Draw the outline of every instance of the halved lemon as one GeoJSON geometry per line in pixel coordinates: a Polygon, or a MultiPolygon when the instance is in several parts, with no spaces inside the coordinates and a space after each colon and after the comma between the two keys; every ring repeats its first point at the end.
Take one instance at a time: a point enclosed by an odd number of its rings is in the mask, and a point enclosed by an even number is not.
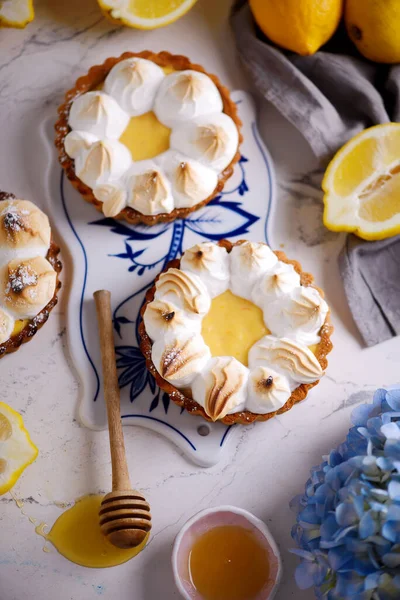
{"type": "Polygon", "coordinates": [[[0,0],[0,26],[6,27],[23,28],[34,19],[33,0],[0,0]]]}
{"type": "Polygon", "coordinates": [[[400,233],[400,123],[389,123],[372,127],[365,130],[353,138],[339,150],[327,168],[322,184],[324,192],[324,223],[327,228],[336,231],[354,232],[358,236],[367,240],[380,240],[400,233]]]}
{"type": "Polygon", "coordinates": [[[31,440],[29,434],[25,428],[23,422],[22,417],[7,404],[0,402],[0,495],[4,494],[12,488],[26,467],[30,465],[36,458],[38,454],[38,450],[31,440]]]}
{"type": "Polygon", "coordinates": [[[140,29],[153,29],[167,25],[175,21],[185,14],[198,0],[98,0],[99,5],[106,17],[117,23],[140,29]]]}

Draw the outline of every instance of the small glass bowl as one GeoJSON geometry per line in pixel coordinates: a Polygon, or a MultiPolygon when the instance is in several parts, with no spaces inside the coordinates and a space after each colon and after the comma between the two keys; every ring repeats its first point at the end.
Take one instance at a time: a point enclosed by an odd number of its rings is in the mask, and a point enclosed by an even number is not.
{"type": "Polygon", "coordinates": [[[183,527],[177,536],[174,544],[172,556],[172,565],[175,581],[181,596],[187,600],[204,600],[200,593],[196,590],[191,581],[189,570],[189,554],[196,540],[210,530],[220,526],[241,526],[252,531],[268,553],[270,568],[270,577],[262,590],[254,600],[272,600],[278,588],[282,573],[282,564],[278,548],[272,536],[267,527],[263,522],[247,511],[243,509],[227,505],[209,509],[202,511],[190,519],[183,527]]]}

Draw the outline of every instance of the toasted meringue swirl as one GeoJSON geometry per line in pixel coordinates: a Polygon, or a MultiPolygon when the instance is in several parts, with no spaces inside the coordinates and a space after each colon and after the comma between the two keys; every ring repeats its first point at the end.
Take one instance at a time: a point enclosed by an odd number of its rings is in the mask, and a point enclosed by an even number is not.
{"type": "Polygon", "coordinates": [[[172,303],[176,303],[187,311],[197,314],[204,314],[209,310],[210,304],[210,298],[206,288],[200,278],[193,274],[187,273],[179,269],[172,268],[161,274],[156,286],[155,299],[171,300],[172,303]]]}
{"type": "Polygon", "coordinates": [[[109,183],[97,186],[94,190],[94,194],[96,198],[103,202],[103,212],[106,217],[116,217],[123,209],[127,203],[127,193],[125,188],[115,183],[109,183]]]}
{"type": "Polygon", "coordinates": [[[38,255],[45,256],[48,250],[50,244],[51,232],[48,217],[37,207],[29,201],[13,199],[0,202],[0,263],[2,258],[20,256],[27,258],[38,255]]]}
{"type": "Polygon", "coordinates": [[[161,171],[150,162],[149,168],[136,168],[132,169],[132,174],[128,182],[128,205],[144,214],[157,214],[165,212],[167,213],[171,211],[173,206],[173,199],[171,193],[169,182],[161,171]]]}
{"type": "Polygon", "coordinates": [[[2,288],[0,292],[2,302],[6,309],[17,318],[31,318],[35,316],[44,308],[54,295],[56,283],[57,275],[50,263],[43,256],[21,261],[20,259],[10,261],[5,269],[3,277],[2,288]]]}
{"type": "Polygon", "coordinates": [[[294,290],[295,288],[300,286],[300,277],[291,264],[287,264],[279,261],[262,279],[259,286],[259,293],[268,298],[281,296],[294,290]]]}
{"type": "Polygon", "coordinates": [[[277,257],[267,245],[262,243],[248,242],[233,247],[230,257],[231,267],[231,289],[233,293],[246,299],[251,300],[253,287],[265,273],[270,272],[277,262],[277,257]]]}
{"type": "Polygon", "coordinates": [[[130,152],[124,145],[115,140],[108,140],[106,141],[98,141],[91,145],[87,151],[79,154],[75,161],[75,165],[76,173],[82,181],[93,189],[99,185],[108,183],[111,179],[116,180],[126,171],[131,161],[130,152]]]}
{"type": "Polygon", "coordinates": [[[109,95],[101,91],[91,91],[77,97],[72,104],[69,116],[69,124],[71,129],[95,135],[99,139],[118,139],[128,124],[129,120],[129,116],[119,105],[116,100],[109,95]]]}
{"type": "Polygon", "coordinates": [[[230,412],[234,412],[244,407],[246,385],[247,381],[248,371],[239,361],[232,357],[216,357],[211,360],[203,371],[196,379],[193,384],[193,393],[195,398],[200,401],[207,415],[214,421],[223,417],[230,412]]]}
{"type": "Polygon", "coordinates": [[[169,127],[173,127],[177,124],[190,120],[203,115],[218,113],[222,112],[223,108],[222,100],[219,91],[209,76],[197,71],[191,70],[187,70],[173,73],[165,77],[159,88],[155,101],[154,110],[159,120],[169,127]]]}
{"type": "Polygon", "coordinates": [[[152,353],[152,358],[160,374],[168,381],[180,387],[186,387],[193,381],[199,371],[203,368],[210,356],[210,352],[200,335],[186,335],[178,337],[173,334],[169,334],[153,344],[152,353]]]}
{"type": "Polygon", "coordinates": [[[205,242],[196,245],[184,252],[181,261],[181,268],[199,276],[207,287],[209,293],[212,298],[221,294],[228,289],[230,275],[229,260],[229,256],[226,249],[211,242],[205,242]]]}
{"type": "Polygon", "coordinates": [[[147,307],[143,317],[147,333],[154,340],[160,339],[170,332],[174,332],[175,335],[188,333],[186,332],[200,333],[201,327],[201,319],[190,317],[186,312],[180,309],[175,305],[170,302],[161,300],[153,300],[147,307]]]}
{"type": "Polygon", "coordinates": [[[206,400],[205,409],[207,414],[215,421],[225,415],[228,411],[233,398],[243,386],[245,379],[243,373],[239,373],[235,364],[235,359],[231,358],[227,363],[220,358],[210,371],[213,378],[213,385],[206,400]]]}
{"type": "Polygon", "coordinates": [[[194,101],[201,95],[205,88],[204,81],[197,76],[194,72],[186,72],[181,75],[175,82],[172,86],[171,89],[180,101],[184,102],[189,100],[194,101]]]}
{"type": "Polygon", "coordinates": [[[136,57],[121,61],[112,68],[105,81],[105,91],[112,96],[127,113],[131,116],[138,116],[152,110],[158,89],[165,76],[162,69],[157,65],[151,61],[136,57]]]}
{"type": "Polygon", "coordinates": [[[319,342],[319,331],[325,321],[326,316],[329,310],[326,302],[315,288],[302,286],[295,289],[291,301],[286,309],[286,313],[293,329],[297,331],[297,339],[308,345],[319,342]]]}
{"type": "Polygon", "coordinates": [[[291,391],[288,379],[281,374],[268,367],[259,366],[252,370],[249,375],[247,409],[256,413],[264,414],[278,410],[285,404],[290,397],[291,391]]]}
{"type": "Polygon", "coordinates": [[[197,132],[197,144],[202,154],[210,161],[214,161],[220,158],[223,154],[227,143],[228,137],[223,128],[213,124],[200,127],[197,132]]]}
{"type": "Polygon", "coordinates": [[[249,353],[249,365],[251,369],[257,366],[269,365],[295,382],[311,383],[321,378],[323,374],[321,366],[314,354],[307,347],[287,338],[279,338],[272,336],[266,336],[253,346],[249,353]]]}

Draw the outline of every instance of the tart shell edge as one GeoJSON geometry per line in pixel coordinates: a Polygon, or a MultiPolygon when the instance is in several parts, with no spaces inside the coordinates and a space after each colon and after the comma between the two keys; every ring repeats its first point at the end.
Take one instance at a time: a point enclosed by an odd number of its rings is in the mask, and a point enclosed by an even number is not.
{"type": "Polygon", "coordinates": [[[58,302],[58,293],[62,285],[59,276],[62,270],[62,264],[58,257],[60,252],[60,248],[54,241],[52,236],[49,249],[46,258],[54,269],[57,275],[56,286],[53,297],[43,309],[36,316],[29,320],[23,329],[15,335],[13,335],[5,342],[0,345],[0,360],[6,355],[18,350],[21,345],[31,340],[32,338],[47,321],[51,312],[58,302]]]}
{"type": "MultiPolygon", "coordinates": [[[[151,358],[152,342],[146,331],[143,320],[143,316],[148,304],[153,301],[157,282],[161,274],[171,268],[180,268],[180,259],[174,259],[168,263],[154,281],[153,285],[147,292],[140,312],[142,320],[139,325],[140,348],[145,358],[147,368],[159,387],[169,395],[173,402],[182,407],[191,414],[202,416],[206,421],[214,422],[200,405],[162,377],[158,372],[151,358]]],[[[305,399],[310,389],[317,385],[320,380],[310,383],[304,383],[295,388],[287,402],[278,411],[262,414],[245,411],[229,414],[217,421],[229,425],[238,424],[249,425],[256,421],[266,421],[289,410],[296,404],[305,399]]],[[[320,333],[321,340],[317,346],[315,355],[324,372],[328,366],[327,356],[333,347],[330,338],[334,329],[330,322],[330,309],[321,328],[320,333]]],[[[293,265],[295,271],[299,274],[302,285],[315,288],[324,299],[324,292],[314,284],[314,279],[311,273],[303,272],[300,262],[293,260],[289,260],[283,251],[273,251],[280,261],[293,265]]],[[[234,243],[224,239],[216,243],[230,252],[235,245],[240,245],[248,240],[240,240],[234,243]]]]}
{"type": "Polygon", "coordinates": [[[81,181],[75,173],[74,160],[67,155],[64,145],[65,138],[69,132],[68,118],[72,102],[79,96],[95,88],[103,82],[114,65],[123,60],[136,57],[151,60],[161,67],[171,66],[177,71],[191,69],[206,74],[216,85],[223,101],[223,112],[232,118],[238,130],[239,139],[236,153],[229,165],[219,174],[217,186],[209,197],[193,206],[185,208],[176,208],[170,213],[163,213],[155,215],[145,215],[130,207],[126,207],[114,218],[124,220],[131,224],[143,223],[150,226],[162,222],[166,223],[185,218],[190,214],[206,205],[222,191],[226,182],[232,176],[234,165],[240,160],[240,146],[243,140],[241,129],[242,123],[238,116],[236,105],[231,98],[228,89],[222,85],[218,77],[209,73],[200,65],[192,63],[187,57],[180,55],[174,55],[164,51],[159,53],[155,53],[146,50],[138,53],[126,52],[118,57],[110,57],[102,64],[91,67],[88,72],[77,80],[74,87],[67,92],[63,103],[58,108],[58,119],[55,125],[56,136],[55,143],[58,153],[59,161],[72,185],[86,201],[94,205],[98,211],[102,212],[102,202],[95,198],[92,189],[81,181]]]}

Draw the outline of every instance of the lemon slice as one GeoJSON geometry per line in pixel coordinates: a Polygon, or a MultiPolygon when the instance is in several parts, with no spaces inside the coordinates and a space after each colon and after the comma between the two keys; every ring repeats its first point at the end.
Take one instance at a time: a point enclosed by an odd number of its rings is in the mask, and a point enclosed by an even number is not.
{"type": "Polygon", "coordinates": [[[153,29],[167,25],[175,21],[182,16],[194,5],[197,0],[98,0],[99,5],[105,15],[114,22],[136,28],[143,29],[153,29]]]}
{"type": "Polygon", "coordinates": [[[34,12],[32,0],[0,0],[0,26],[6,27],[23,28],[34,19],[34,12]]]}
{"type": "Polygon", "coordinates": [[[400,233],[400,123],[388,123],[367,129],[349,141],[335,156],[327,168],[322,185],[324,192],[324,223],[327,228],[336,231],[353,232],[360,237],[367,240],[377,240],[386,238],[400,233]]]}
{"type": "Polygon", "coordinates": [[[38,450],[31,440],[29,434],[25,428],[21,416],[5,403],[0,402],[0,495],[4,494],[12,488],[26,467],[32,463],[37,457],[38,450]]]}

